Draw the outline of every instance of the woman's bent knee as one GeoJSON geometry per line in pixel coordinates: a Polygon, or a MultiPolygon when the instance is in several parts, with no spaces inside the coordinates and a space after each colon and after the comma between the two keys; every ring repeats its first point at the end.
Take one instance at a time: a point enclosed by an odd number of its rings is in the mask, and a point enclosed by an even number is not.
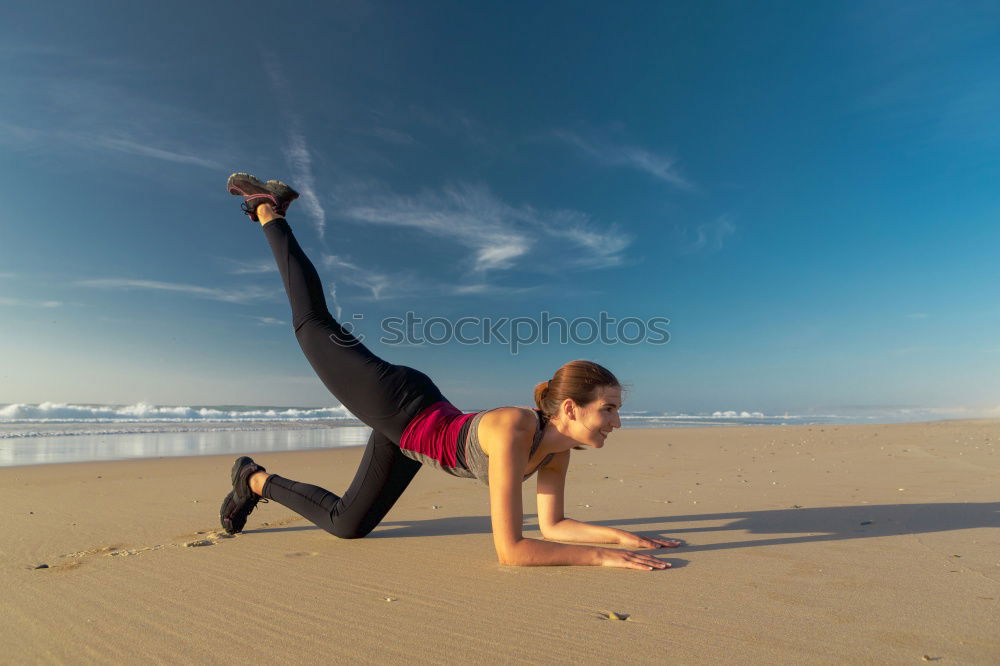
{"type": "Polygon", "coordinates": [[[365,528],[361,526],[347,525],[339,525],[335,524],[326,529],[328,532],[342,539],[359,539],[365,537],[371,532],[373,528],[365,528]]]}

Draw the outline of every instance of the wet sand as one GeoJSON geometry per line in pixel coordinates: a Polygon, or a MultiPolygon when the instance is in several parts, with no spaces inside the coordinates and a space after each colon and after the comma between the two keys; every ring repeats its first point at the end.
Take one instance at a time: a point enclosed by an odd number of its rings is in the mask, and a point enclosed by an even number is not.
{"type": "MultiPolygon", "coordinates": [[[[674,565],[670,570],[647,572],[591,567],[508,568],[497,563],[491,540],[487,489],[474,482],[423,469],[383,524],[364,540],[343,541],[329,535],[275,503],[258,506],[244,534],[225,539],[216,520],[233,456],[209,456],[0,468],[5,537],[0,548],[0,584],[5,591],[0,618],[5,661],[92,663],[110,660],[233,663],[312,660],[341,663],[607,663],[616,659],[640,663],[1000,663],[1000,421],[949,421],[920,424],[619,430],[601,451],[573,452],[567,491],[567,515],[581,520],[683,539],[685,547],[654,552],[674,565]]],[[[361,448],[262,454],[258,460],[271,471],[343,492],[352,477],[361,448]]],[[[525,535],[538,538],[532,479],[525,483],[525,535]]]]}

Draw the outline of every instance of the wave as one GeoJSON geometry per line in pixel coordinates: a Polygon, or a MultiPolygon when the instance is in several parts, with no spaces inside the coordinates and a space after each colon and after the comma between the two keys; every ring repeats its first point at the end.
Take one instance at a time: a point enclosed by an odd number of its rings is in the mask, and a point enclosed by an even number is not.
{"type": "Polygon", "coordinates": [[[356,419],[344,406],[316,408],[236,406],[160,406],[140,402],[129,405],[104,405],[43,402],[38,404],[17,403],[0,406],[0,423],[76,423],[152,422],[253,421],[300,421],[341,419],[346,420],[356,419]]]}
{"type": "Polygon", "coordinates": [[[693,420],[750,419],[766,420],[777,419],[791,420],[812,419],[827,419],[850,418],[834,415],[822,415],[818,414],[800,415],[790,415],[786,413],[782,415],[768,415],[762,412],[756,411],[751,412],[743,411],[725,410],[727,411],[715,411],[710,414],[670,414],[666,413],[660,414],[652,414],[648,412],[629,412],[620,414],[620,419],[643,419],[693,420]]]}

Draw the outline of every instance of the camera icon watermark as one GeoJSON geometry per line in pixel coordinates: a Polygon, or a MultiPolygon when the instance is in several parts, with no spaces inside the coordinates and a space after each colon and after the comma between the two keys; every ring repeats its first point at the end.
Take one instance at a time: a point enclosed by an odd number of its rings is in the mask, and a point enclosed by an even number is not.
{"type": "MultiPolygon", "coordinates": [[[[380,321],[381,336],[379,342],[386,345],[443,345],[455,342],[463,345],[500,344],[506,345],[512,355],[516,355],[522,346],[551,343],[587,345],[597,343],[635,345],[646,344],[663,345],[670,341],[669,318],[655,317],[644,319],[637,317],[616,318],[603,311],[596,317],[577,317],[569,319],[543,311],[536,317],[489,317],[463,316],[454,320],[443,317],[420,317],[408,310],[403,317],[387,317],[380,321]]],[[[331,341],[343,346],[352,346],[363,342],[366,336],[359,333],[355,335],[355,324],[349,321],[341,324],[342,331],[329,335],[331,341]]],[[[364,320],[364,314],[354,314],[353,320],[364,320]]]]}

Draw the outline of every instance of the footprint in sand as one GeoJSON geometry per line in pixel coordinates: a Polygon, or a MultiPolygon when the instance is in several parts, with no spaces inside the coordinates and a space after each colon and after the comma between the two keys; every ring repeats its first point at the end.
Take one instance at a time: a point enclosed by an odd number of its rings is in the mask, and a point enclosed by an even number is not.
{"type": "Polygon", "coordinates": [[[216,541],[212,539],[200,539],[193,541],[187,542],[183,545],[186,547],[199,547],[210,546],[215,545],[216,541]]]}
{"type": "Polygon", "coordinates": [[[308,552],[301,551],[295,552],[285,553],[285,557],[292,558],[296,558],[317,556],[320,553],[316,552],[308,552]]]}
{"type": "Polygon", "coordinates": [[[236,537],[223,531],[212,531],[210,532],[200,531],[195,533],[195,535],[201,535],[208,534],[207,538],[197,539],[184,543],[184,547],[201,547],[214,545],[221,539],[228,539],[236,537]]]}
{"type": "Polygon", "coordinates": [[[237,535],[230,535],[221,530],[208,531],[202,530],[194,533],[174,538],[181,540],[181,543],[166,543],[129,549],[119,545],[109,545],[96,547],[81,551],[60,555],[59,558],[72,560],[64,564],[51,566],[54,569],[71,569],[77,567],[85,560],[93,556],[126,557],[166,548],[185,547],[202,547],[215,545],[219,540],[233,538],[237,535]],[[201,536],[208,535],[203,538],[188,540],[195,536],[201,536]]]}

